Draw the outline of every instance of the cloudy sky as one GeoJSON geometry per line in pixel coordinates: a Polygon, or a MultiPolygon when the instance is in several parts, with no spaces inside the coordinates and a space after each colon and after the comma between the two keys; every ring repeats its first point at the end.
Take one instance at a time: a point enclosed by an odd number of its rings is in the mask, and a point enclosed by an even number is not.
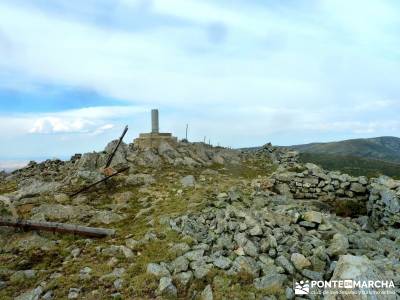
{"type": "Polygon", "coordinates": [[[118,137],[126,123],[131,127],[126,141],[132,140],[140,132],[149,132],[149,109],[157,107],[160,111],[161,130],[183,137],[188,122],[190,141],[202,140],[205,135],[212,143],[235,147],[259,145],[269,142],[281,145],[387,135],[400,136],[400,5],[398,1],[374,0],[256,0],[250,1],[202,0],[0,0],[0,161],[15,162],[30,158],[65,157],[77,153],[102,149],[109,140],[118,137]]]}

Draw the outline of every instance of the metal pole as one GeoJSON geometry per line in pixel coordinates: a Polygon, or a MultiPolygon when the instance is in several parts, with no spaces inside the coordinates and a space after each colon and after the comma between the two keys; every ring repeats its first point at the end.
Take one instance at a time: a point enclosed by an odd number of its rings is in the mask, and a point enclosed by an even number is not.
{"type": "Polygon", "coordinates": [[[188,140],[188,124],[186,124],[186,134],[185,137],[186,135],[186,140],[188,140]]]}

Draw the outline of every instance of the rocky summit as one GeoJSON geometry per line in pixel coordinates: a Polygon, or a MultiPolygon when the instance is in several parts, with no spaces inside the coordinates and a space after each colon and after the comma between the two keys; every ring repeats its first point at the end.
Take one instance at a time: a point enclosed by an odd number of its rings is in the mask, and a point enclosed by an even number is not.
{"type": "Polygon", "coordinates": [[[115,230],[115,235],[101,238],[90,238],[73,234],[0,227],[0,299],[266,299],[400,299],[400,182],[385,176],[376,178],[356,177],[325,170],[316,165],[299,163],[297,153],[267,144],[256,151],[242,151],[183,141],[171,143],[160,141],[154,148],[121,143],[107,172],[102,170],[118,141],[112,141],[103,151],[74,155],[69,161],[49,160],[42,163],[32,162],[25,168],[0,176],[0,218],[81,225],[115,230]],[[361,286],[349,288],[311,287],[306,293],[298,294],[295,283],[329,282],[342,280],[386,281],[394,284],[383,291],[377,286],[361,286]],[[119,170],[124,171],[94,186],[82,189],[119,170]],[[355,291],[353,294],[333,294],[341,291],[355,291]]]}

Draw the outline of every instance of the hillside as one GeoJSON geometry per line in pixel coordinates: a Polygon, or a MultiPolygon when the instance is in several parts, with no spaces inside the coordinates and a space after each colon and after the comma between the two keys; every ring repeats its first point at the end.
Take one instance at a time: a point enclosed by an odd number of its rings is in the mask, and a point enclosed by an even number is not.
{"type": "MultiPolygon", "coordinates": [[[[336,172],[326,171],[315,165],[298,163],[297,152],[266,145],[255,151],[239,151],[197,143],[180,142],[140,148],[138,143],[120,145],[108,169],[103,169],[118,142],[114,140],[102,151],[74,155],[69,161],[49,160],[39,163],[31,162],[27,167],[8,174],[0,174],[0,293],[0,299],[192,299],[198,300],[241,299],[295,299],[293,282],[305,280],[345,280],[343,270],[374,280],[388,278],[396,283],[400,282],[400,228],[400,182],[387,177],[369,179],[364,176],[354,177],[336,172]],[[77,232],[42,231],[56,221],[58,226],[78,226],[108,233],[103,237],[82,236],[77,232]],[[5,226],[14,221],[17,226],[27,221],[43,227],[17,229],[5,226]],[[116,175],[94,186],[94,182],[105,179],[106,171],[116,175]]],[[[387,290],[396,298],[400,293],[393,288],[387,290]]],[[[314,289],[318,299],[324,290],[314,289]]]]}
{"type": "Polygon", "coordinates": [[[336,170],[355,176],[359,176],[364,175],[368,177],[377,177],[381,175],[385,175],[400,179],[400,163],[393,163],[385,161],[365,158],[347,155],[340,155],[316,153],[312,153],[304,152],[305,153],[300,153],[299,158],[301,162],[305,163],[310,162],[319,165],[325,169],[330,170],[336,170]]]}
{"type": "Polygon", "coordinates": [[[395,162],[400,163],[400,138],[396,137],[375,137],[377,138],[359,139],[354,139],[335,142],[323,143],[314,143],[290,146],[289,148],[294,149],[302,153],[309,153],[340,156],[348,156],[379,160],[390,162],[395,162]]]}

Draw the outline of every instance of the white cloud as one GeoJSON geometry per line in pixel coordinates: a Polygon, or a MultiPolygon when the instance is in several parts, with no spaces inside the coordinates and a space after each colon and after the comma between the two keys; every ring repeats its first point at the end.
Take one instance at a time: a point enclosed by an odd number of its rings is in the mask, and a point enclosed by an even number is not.
{"type": "MultiPolygon", "coordinates": [[[[0,5],[0,84],[29,89],[31,81],[88,88],[101,94],[135,103],[135,108],[111,107],[89,108],[49,114],[16,116],[0,123],[18,124],[19,132],[77,133],[82,134],[108,131],[108,125],[116,125],[123,118],[130,118],[154,106],[166,107],[170,115],[163,115],[166,129],[179,132],[189,120],[199,140],[205,135],[215,134],[221,143],[242,140],[256,144],[268,139],[285,140],[286,144],[295,143],[299,135],[325,138],[358,134],[393,134],[400,127],[395,121],[399,112],[398,101],[381,99],[398,99],[400,88],[396,79],[400,77],[400,61],[396,52],[400,47],[399,29],[400,12],[399,5],[392,1],[290,1],[277,4],[243,1],[155,0],[151,1],[129,0],[115,2],[115,9],[102,10],[105,1],[88,1],[81,8],[76,0],[62,1],[64,8],[70,11],[79,10],[79,19],[34,6],[17,5],[12,0],[5,0],[0,5]],[[210,37],[210,30],[221,30],[223,37],[210,37]]],[[[9,135],[10,126],[6,124],[0,131],[9,135]]]]}
{"type": "Polygon", "coordinates": [[[91,134],[98,135],[115,128],[115,122],[119,122],[122,118],[133,117],[139,113],[146,111],[146,109],[141,107],[123,106],[112,106],[110,107],[91,107],[64,111],[52,113],[28,114],[22,114],[0,117],[0,136],[12,135],[17,136],[23,135],[28,133],[33,134],[91,134]]]}
{"type": "Polygon", "coordinates": [[[55,117],[43,117],[36,120],[32,129],[28,132],[33,133],[40,133],[44,134],[55,133],[84,133],[88,132],[92,128],[94,124],[91,122],[83,119],[65,120],[55,117]]]}

